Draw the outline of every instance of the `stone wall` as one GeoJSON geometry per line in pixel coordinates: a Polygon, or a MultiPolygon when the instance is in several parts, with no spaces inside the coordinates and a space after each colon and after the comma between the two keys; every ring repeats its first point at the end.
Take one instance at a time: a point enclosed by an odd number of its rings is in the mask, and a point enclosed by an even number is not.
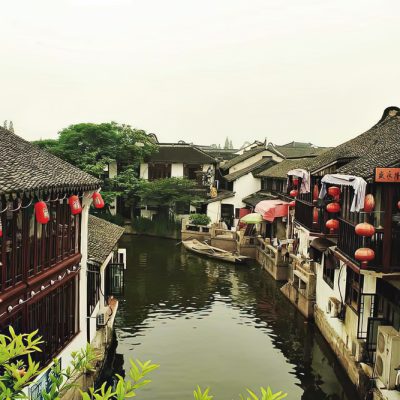
{"type": "Polygon", "coordinates": [[[361,397],[364,398],[368,393],[370,386],[370,382],[368,377],[361,367],[359,363],[356,362],[355,358],[342,340],[327,321],[322,310],[315,306],[314,315],[315,323],[335,354],[340,363],[345,370],[350,379],[356,387],[361,397]]]}

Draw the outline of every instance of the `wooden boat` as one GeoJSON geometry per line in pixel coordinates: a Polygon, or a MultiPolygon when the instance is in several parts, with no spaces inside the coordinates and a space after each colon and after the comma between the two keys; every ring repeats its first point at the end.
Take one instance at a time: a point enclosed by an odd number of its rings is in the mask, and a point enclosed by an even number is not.
{"type": "Polygon", "coordinates": [[[198,241],[197,239],[188,240],[182,241],[182,243],[186,249],[194,253],[227,262],[239,264],[243,264],[250,258],[246,256],[241,256],[228,251],[211,246],[206,243],[198,241]]]}

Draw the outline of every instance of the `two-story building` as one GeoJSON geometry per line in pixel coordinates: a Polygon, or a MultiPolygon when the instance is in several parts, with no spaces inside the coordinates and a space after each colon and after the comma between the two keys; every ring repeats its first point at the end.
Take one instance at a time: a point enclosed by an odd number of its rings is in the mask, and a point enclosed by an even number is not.
{"type": "Polygon", "coordinates": [[[379,122],[366,132],[315,158],[309,169],[311,173],[311,193],[299,194],[296,200],[294,225],[296,244],[293,254],[297,259],[293,275],[283,291],[306,316],[313,316],[317,325],[329,343],[361,394],[367,393],[371,387],[371,382],[376,382],[375,399],[400,399],[400,393],[395,390],[400,360],[400,307],[398,302],[400,291],[400,202],[400,108],[388,107],[379,122]]]}
{"type": "MultiPolygon", "coordinates": [[[[71,358],[71,352],[81,349],[94,336],[94,330],[90,331],[89,315],[87,309],[92,294],[88,266],[88,232],[89,210],[92,203],[92,196],[101,188],[99,180],[64,161],[42,150],[7,130],[0,127],[0,330],[6,333],[10,325],[18,332],[27,333],[37,330],[43,339],[42,352],[35,354],[36,359],[44,366],[50,363],[55,356],[59,357],[63,366],[67,366],[71,358]]],[[[37,391],[42,387],[36,384],[37,391]]]]}
{"type": "Polygon", "coordinates": [[[232,226],[236,226],[239,218],[242,216],[241,210],[247,207],[243,200],[254,193],[258,192],[261,188],[261,179],[256,175],[261,171],[274,165],[279,162],[284,158],[272,144],[257,144],[241,150],[237,156],[221,164],[219,168],[222,173],[218,187],[218,196],[207,201],[207,214],[211,219],[212,222],[217,222],[222,219],[232,226]]]}
{"type": "MultiPolygon", "coordinates": [[[[153,154],[143,163],[141,163],[139,177],[146,180],[153,180],[172,177],[189,179],[197,182],[198,193],[206,198],[211,185],[215,183],[217,160],[195,145],[186,143],[181,141],[177,143],[158,143],[158,151],[153,154]]],[[[174,213],[184,215],[189,214],[196,211],[195,206],[189,204],[178,204],[174,213]]],[[[157,209],[143,203],[141,211],[141,216],[150,218],[157,213],[157,209]]]]}

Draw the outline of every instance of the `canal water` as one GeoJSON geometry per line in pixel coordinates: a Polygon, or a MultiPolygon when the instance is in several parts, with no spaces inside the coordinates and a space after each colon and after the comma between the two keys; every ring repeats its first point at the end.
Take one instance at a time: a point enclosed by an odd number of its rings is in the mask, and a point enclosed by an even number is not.
{"type": "Polygon", "coordinates": [[[308,323],[282,295],[276,282],[256,264],[238,266],[201,258],[186,252],[176,241],[143,237],[125,236],[120,245],[126,248],[128,264],[125,277],[125,293],[120,303],[116,321],[116,331],[118,343],[113,368],[114,372],[123,373],[129,371],[129,359],[150,360],[160,365],[159,369],[151,374],[152,383],[140,390],[140,399],[180,400],[193,398],[192,391],[198,384],[203,388],[210,386],[215,399],[239,399],[238,394],[249,388],[256,390],[261,386],[270,386],[275,391],[282,390],[288,392],[288,399],[320,400],[325,399],[358,400],[357,394],[322,337],[312,323],[308,323]]]}

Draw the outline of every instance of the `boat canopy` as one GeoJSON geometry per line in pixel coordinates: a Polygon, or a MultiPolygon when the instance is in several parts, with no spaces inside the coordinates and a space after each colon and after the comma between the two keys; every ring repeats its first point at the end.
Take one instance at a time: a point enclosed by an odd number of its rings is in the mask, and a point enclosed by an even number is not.
{"type": "Polygon", "coordinates": [[[279,217],[283,217],[288,215],[289,203],[281,200],[264,200],[256,204],[255,211],[263,216],[263,219],[269,222],[273,222],[275,218],[279,217]]]}

